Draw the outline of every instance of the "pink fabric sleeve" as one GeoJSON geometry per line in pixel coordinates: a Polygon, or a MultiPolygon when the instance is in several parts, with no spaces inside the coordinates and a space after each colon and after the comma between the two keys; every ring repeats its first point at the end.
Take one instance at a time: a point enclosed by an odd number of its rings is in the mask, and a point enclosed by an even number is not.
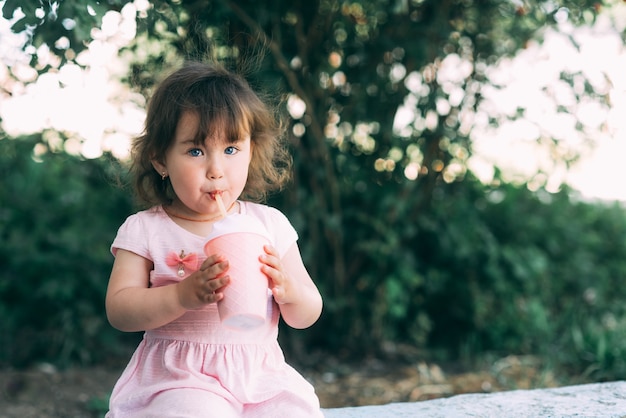
{"type": "Polygon", "coordinates": [[[111,251],[114,256],[116,255],[118,249],[130,251],[147,259],[152,260],[148,247],[147,229],[139,214],[135,214],[128,217],[118,230],[118,233],[111,246],[111,251]]]}
{"type": "Polygon", "coordinates": [[[246,209],[252,214],[259,218],[265,225],[272,236],[272,244],[282,257],[290,247],[298,240],[298,236],[297,232],[288,219],[282,212],[275,208],[263,205],[248,204],[246,209]]]}

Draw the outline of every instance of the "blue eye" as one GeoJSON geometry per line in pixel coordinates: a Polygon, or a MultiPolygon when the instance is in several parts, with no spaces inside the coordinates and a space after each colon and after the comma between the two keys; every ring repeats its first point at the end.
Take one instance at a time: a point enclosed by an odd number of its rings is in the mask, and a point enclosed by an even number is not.
{"type": "Polygon", "coordinates": [[[203,151],[198,148],[193,148],[188,151],[188,154],[192,156],[192,157],[196,157],[201,156],[203,155],[203,151]]]}
{"type": "Polygon", "coordinates": [[[237,148],[233,146],[230,146],[225,149],[225,153],[229,155],[233,155],[233,154],[237,153],[238,149],[237,148]]]}

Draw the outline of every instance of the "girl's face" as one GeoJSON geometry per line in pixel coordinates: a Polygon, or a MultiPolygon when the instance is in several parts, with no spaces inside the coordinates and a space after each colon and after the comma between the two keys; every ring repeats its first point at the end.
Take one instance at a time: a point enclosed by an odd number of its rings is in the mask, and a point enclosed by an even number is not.
{"type": "Polygon", "coordinates": [[[153,161],[154,167],[161,175],[165,172],[169,177],[176,196],[172,206],[181,214],[203,218],[220,215],[219,208],[215,200],[215,193],[220,193],[227,209],[240,196],[246,184],[249,166],[252,154],[250,137],[246,136],[237,142],[229,142],[225,135],[221,133],[211,138],[206,138],[203,144],[199,145],[194,143],[199,123],[199,117],[194,112],[184,112],[178,122],[173,143],[166,153],[164,163],[153,161]]]}

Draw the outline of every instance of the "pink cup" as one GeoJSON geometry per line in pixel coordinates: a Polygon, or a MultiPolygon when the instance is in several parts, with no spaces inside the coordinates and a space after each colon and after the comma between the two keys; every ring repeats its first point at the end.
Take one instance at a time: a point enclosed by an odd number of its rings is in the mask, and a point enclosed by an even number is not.
{"type": "Polygon", "coordinates": [[[218,254],[224,255],[229,262],[229,268],[227,272],[231,279],[230,284],[224,288],[224,297],[218,304],[218,310],[222,323],[227,327],[239,330],[250,330],[263,325],[266,320],[268,301],[268,278],[261,270],[260,255],[264,253],[263,246],[269,243],[265,229],[261,223],[246,215],[234,214],[215,224],[214,229],[204,247],[204,251],[207,256],[218,254]]]}

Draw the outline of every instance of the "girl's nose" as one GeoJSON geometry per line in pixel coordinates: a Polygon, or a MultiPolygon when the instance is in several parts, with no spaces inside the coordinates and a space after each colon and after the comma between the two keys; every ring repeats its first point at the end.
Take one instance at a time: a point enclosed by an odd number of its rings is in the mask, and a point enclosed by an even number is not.
{"type": "Polygon", "coordinates": [[[217,179],[222,178],[224,174],[223,169],[223,165],[219,158],[212,158],[208,163],[207,171],[206,176],[210,179],[217,179]]]}

